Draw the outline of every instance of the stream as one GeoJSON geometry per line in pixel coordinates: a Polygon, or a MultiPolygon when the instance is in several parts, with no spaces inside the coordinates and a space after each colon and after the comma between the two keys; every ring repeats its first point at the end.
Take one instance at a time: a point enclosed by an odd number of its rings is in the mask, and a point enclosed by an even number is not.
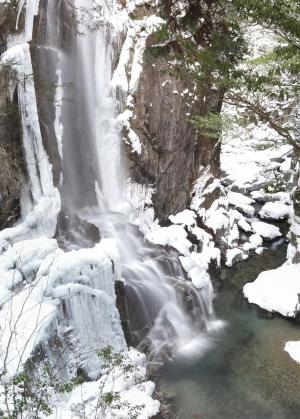
{"type": "Polygon", "coordinates": [[[278,268],[285,261],[286,245],[282,239],[267,246],[262,256],[255,255],[249,259],[230,268],[223,268],[218,279],[219,289],[214,302],[217,316],[225,321],[225,326],[200,358],[180,357],[165,366],[162,372],[161,385],[162,389],[173,394],[176,399],[176,408],[179,419],[298,419],[300,414],[300,365],[294,362],[283,349],[286,341],[300,339],[299,321],[291,321],[279,316],[264,312],[248,304],[242,295],[242,287],[247,282],[252,282],[262,270],[278,268]]]}

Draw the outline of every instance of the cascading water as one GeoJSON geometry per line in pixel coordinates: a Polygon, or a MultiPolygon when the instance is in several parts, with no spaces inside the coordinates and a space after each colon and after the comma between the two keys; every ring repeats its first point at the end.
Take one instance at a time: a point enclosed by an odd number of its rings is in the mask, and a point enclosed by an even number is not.
{"type": "Polygon", "coordinates": [[[204,291],[200,293],[184,280],[184,275],[176,256],[156,248],[147,244],[139,231],[129,220],[134,217],[132,207],[126,198],[124,161],[121,150],[121,127],[117,119],[117,113],[123,104],[117,102],[116,96],[122,97],[122,92],[117,92],[112,84],[113,70],[116,58],[115,52],[120,34],[120,27],[116,27],[115,11],[117,6],[114,1],[75,0],[72,7],[77,19],[77,31],[80,35],[75,35],[67,52],[60,53],[63,59],[59,61],[61,77],[64,85],[73,85],[72,101],[63,102],[61,116],[63,127],[63,176],[62,193],[65,216],[71,217],[75,210],[81,219],[98,226],[102,238],[113,238],[118,247],[122,269],[121,276],[125,283],[132,342],[140,345],[154,356],[158,354],[170,355],[174,349],[187,348],[191,341],[200,343],[199,334],[207,329],[207,324],[212,314],[209,309],[211,296],[204,291]],[[97,12],[96,22],[91,16],[91,11],[97,12]],[[80,122],[74,120],[75,114],[80,122]]]}
{"type": "MultiPolygon", "coordinates": [[[[208,335],[204,333],[209,327],[213,314],[211,310],[211,290],[197,290],[185,278],[176,252],[148,244],[137,227],[130,222],[135,216],[132,206],[127,198],[125,160],[122,154],[121,132],[122,128],[118,116],[124,105],[120,99],[125,97],[127,92],[117,89],[112,81],[117,63],[117,52],[126,28],[126,20],[117,20],[122,17],[117,8],[117,2],[113,0],[70,0],[64,1],[48,1],[46,38],[37,46],[36,59],[40,68],[45,70],[44,76],[51,85],[56,83],[55,104],[47,107],[40,122],[49,143],[47,149],[50,159],[54,164],[54,172],[61,168],[58,178],[62,205],[56,236],[61,246],[66,250],[92,247],[100,238],[113,240],[118,249],[121,272],[113,273],[125,283],[128,316],[132,344],[138,345],[155,359],[162,355],[169,356],[178,350],[183,351],[193,349],[198,352],[207,345],[208,335]],[[52,139],[51,134],[57,141],[55,152],[52,139]],[[55,167],[57,160],[62,162],[55,167]]],[[[81,282],[82,269],[78,267],[78,276],[81,282]]],[[[89,289],[82,292],[90,294],[89,299],[94,298],[89,289]]],[[[91,324],[96,321],[94,316],[91,320],[91,324]]],[[[79,323],[84,324],[83,317],[79,323]]]]}

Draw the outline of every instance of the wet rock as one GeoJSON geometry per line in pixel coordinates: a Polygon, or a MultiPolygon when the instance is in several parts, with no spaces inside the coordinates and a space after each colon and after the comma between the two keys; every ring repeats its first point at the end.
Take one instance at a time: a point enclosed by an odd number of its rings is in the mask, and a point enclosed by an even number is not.
{"type": "Polygon", "coordinates": [[[130,330],[130,324],[127,306],[126,299],[126,292],[124,282],[119,280],[115,282],[116,303],[118,310],[120,314],[121,322],[126,342],[128,346],[129,346],[133,345],[133,341],[132,336],[130,330]]]}
{"type": "Polygon", "coordinates": [[[58,242],[61,248],[68,248],[69,244],[72,244],[76,247],[86,247],[84,248],[92,247],[99,242],[100,238],[100,233],[98,227],[81,218],[74,213],[68,213],[63,211],[59,215],[58,220],[56,236],[58,242]]]}
{"type": "MultiPolygon", "coordinates": [[[[163,390],[159,388],[159,384],[156,385],[157,388],[154,394],[155,399],[159,400],[161,404],[159,413],[151,418],[154,419],[178,419],[178,411],[176,407],[176,397],[174,394],[164,391],[163,390]]],[[[157,377],[153,376],[155,377],[151,377],[151,379],[157,381],[157,377]]]]}

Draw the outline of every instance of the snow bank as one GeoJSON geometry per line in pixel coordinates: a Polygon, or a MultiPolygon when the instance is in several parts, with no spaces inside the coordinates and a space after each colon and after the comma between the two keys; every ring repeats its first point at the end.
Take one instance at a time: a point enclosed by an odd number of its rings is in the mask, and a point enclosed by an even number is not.
{"type": "Polygon", "coordinates": [[[300,264],[294,264],[290,265],[284,265],[274,270],[262,272],[254,282],[246,284],[243,289],[244,296],[248,299],[249,302],[258,305],[265,310],[277,312],[286,317],[295,317],[300,310],[300,303],[299,299],[300,289],[300,264]]]}

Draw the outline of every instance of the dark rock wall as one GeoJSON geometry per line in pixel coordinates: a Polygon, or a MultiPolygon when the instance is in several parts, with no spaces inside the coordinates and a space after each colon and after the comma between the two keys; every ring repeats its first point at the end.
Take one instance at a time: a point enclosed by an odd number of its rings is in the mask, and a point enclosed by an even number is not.
{"type": "Polygon", "coordinates": [[[12,98],[11,95],[11,84],[12,75],[6,70],[0,69],[0,229],[11,226],[17,219],[20,215],[20,199],[22,186],[26,181],[26,173],[22,150],[22,143],[20,122],[20,118],[18,110],[18,97],[16,87],[12,98]]]}
{"type": "Polygon", "coordinates": [[[24,24],[24,15],[25,14],[21,13],[18,24],[18,30],[16,27],[17,8],[18,2],[17,0],[12,0],[9,6],[2,4],[0,4],[0,55],[7,49],[7,39],[9,35],[18,33],[23,30],[24,24]]]}
{"type": "Polygon", "coordinates": [[[204,115],[211,111],[220,109],[220,96],[217,92],[211,91],[196,92],[197,98],[192,105],[192,98],[188,94],[180,95],[187,88],[193,93],[193,86],[168,74],[168,63],[163,58],[153,59],[150,52],[151,46],[149,42],[145,53],[143,69],[138,88],[134,98],[135,106],[134,113],[135,117],[131,121],[131,126],[138,136],[142,144],[142,151],[140,155],[132,152],[128,145],[129,167],[130,175],[135,182],[154,185],[156,189],[153,199],[154,208],[157,217],[163,217],[181,211],[187,207],[190,199],[194,183],[198,177],[201,169],[209,165],[212,175],[219,176],[219,166],[220,146],[217,140],[200,137],[196,134],[190,121],[191,115],[204,115]]]}

